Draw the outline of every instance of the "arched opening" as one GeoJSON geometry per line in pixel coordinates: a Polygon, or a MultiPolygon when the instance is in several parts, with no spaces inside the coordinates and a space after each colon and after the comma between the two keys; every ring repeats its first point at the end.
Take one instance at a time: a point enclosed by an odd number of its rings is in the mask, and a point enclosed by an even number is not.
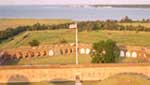
{"type": "Polygon", "coordinates": [[[54,55],[54,51],[52,50],[49,51],[49,56],[53,56],[54,55]]]}
{"type": "Polygon", "coordinates": [[[85,49],[83,48],[80,49],[80,54],[85,54],[85,49]]]}
{"type": "Polygon", "coordinates": [[[136,52],[132,52],[132,57],[135,58],[137,57],[137,53],[136,52]]]}
{"type": "Polygon", "coordinates": [[[68,49],[65,49],[65,54],[69,53],[68,52],[68,49]]]}
{"type": "Polygon", "coordinates": [[[60,54],[63,55],[63,51],[64,50],[60,49],[60,54]]]}
{"type": "Polygon", "coordinates": [[[120,52],[120,57],[125,57],[125,53],[122,49],[120,52]]]}
{"type": "Polygon", "coordinates": [[[24,57],[27,58],[28,58],[28,57],[27,53],[24,53],[24,57]]]}
{"type": "Polygon", "coordinates": [[[32,52],[30,52],[31,57],[34,57],[34,53],[32,52]]]}
{"type": "Polygon", "coordinates": [[[72,48],[71,50],[70,48],[70,54],[74,53],[73,52],[72,48]]]}
{"type": "Polygon", "coordinates": [[[17,74],[10,76],[8,80],[8,84],[7,85],[20,85],[22,83],[24,85],[29,85],[29,79],[23,75],[17,74]],[[12,84],[12,83],[13,83],[14,84],[12,84]]]}
{"type": "Polygon", "coordinates": [[[43,56],[46,56],[46,51],[43,51],[43,56]]]}
{"type": "Polygon", "coordinates": [[[126,53],[126,57],[131,57],[131,54],[128,50],[126,53]]]}
{"type": "Polygon", "coordinates": [[[21,55],[19,52],[15,54],[15,55],[18,60],[21,56],[21,55]]]}
{"type": "Polygon", "coordinates": [[[19,59],[22,59],[24,57],[20,56],[19,59]]]}
{"type": "Polygon", "coordinates": [[[86,54],[89,55],[91,50],[88,48],[86,48],[86,54]]]}

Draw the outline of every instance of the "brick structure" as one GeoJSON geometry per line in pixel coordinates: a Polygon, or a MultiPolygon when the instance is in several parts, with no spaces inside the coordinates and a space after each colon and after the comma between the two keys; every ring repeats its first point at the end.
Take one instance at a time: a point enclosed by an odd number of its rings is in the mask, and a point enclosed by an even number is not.
{"type": "MultiPolygon", "coordinates": [[[[0,57],[8,57],[12,59],[14,58],[19,59],[23,58],[27,58],[47,56],[53,56],[66,55],[75,54],[76,49],[75,48],[75,44],[59,44],[55,45],[48,45],[36,47],[23,47],[12,49],[7,49],[3,51],[0,52],[0,57]]],[[[140,58],[149,59],[150,61],[150,48],[148,47],[132,46],[119,46],[120,48],[120,56],[123,57],[127,57],[140,58]]],[[[79,44],[78,50],[80,55],[89,55],[92,50],[91,48],[91,44],[79,44]]]]}
{"type": "Polygon", "coordinates": [[[109,77],[120,74],[125,73],[143,75],[147,78],[150,79],[150,64],[96,64],[91,64],[87,65],[54,65],[34,66],[4,66],[0,67],[0,83],[17,82],[33,82],[50,81],[75,81],[76,79],[77,74],[79,79],[82,81],[92,81],[103,80],[109,77]]]}
{"type": "Polygon", "coordinates": [[[150,59],[149,53],[150,55],[150,49],[148,47],[134,46],[120,46],[120,56],[122,57],[126,57],[139,58],[150,59]]]}

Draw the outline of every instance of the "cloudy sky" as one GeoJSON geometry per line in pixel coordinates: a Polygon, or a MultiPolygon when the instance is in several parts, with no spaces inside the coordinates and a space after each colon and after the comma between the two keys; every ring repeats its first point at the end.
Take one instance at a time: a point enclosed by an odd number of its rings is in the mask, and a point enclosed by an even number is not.
{"type": "Polygon", "coordinates": [[[0,0],[0,5],[13,5],[28,4],[150,4],[150,0],[0,0]]]}

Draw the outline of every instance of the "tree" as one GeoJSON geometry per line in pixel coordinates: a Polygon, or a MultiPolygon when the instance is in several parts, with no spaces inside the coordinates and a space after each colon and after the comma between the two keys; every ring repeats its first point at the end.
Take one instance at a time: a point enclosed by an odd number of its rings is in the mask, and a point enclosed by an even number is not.
{"type": "Polygon", "coordinates": [[[94,50],[91,54],[92,59],[92,63],[114,63],[118,61],[119,57],[119,49],[117,45],[116,46],[116,42],[112,41],[114,40],[109,39],[105,41],[100,41],[93,44],[93,50],[94,50]]]}
{"type": "Polygon", "coordinates": [[[122,20],[121,18],[121,22],[132,22],[132,18],[131,20],[128,16],[125,16],[122,20]]]}
{"type": "Polygon", "coordinates": [[[33,41],[29,42],[29,45],[32,46],[39,46],[40,42],[37,40],[32,40],[33,41]]]}
{"type": "Polygon", "coordinates": [[[96,22],[95,24],[92,25],[94,25],[92,30],[98,30],[100,28],[96,22]]]}

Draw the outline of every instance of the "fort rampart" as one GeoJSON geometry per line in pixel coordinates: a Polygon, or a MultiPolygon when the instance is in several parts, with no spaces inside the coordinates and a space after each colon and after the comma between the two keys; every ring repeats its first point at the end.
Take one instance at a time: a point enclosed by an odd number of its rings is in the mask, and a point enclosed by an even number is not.
{"type": "MultiPolygon", "coordinates": [[[[58,45],[52,45],[33,47],[22,47],[10,49],[4,49],[4,50],[0,52],[0,58],[4,58],[17,59],[27,58],[34,57],[38,57],[42,56],[40,57],[47,56],[53,56],[66,55],[75,54],[76,49],[75,48],[75,44],[60,44],[58,45]]],[[[135,46],[119,46],[120,48],[120,56],[122,57],[126,57],[141,58],[145,58],[150,59],[150,49],[149,47],[135,46]]],[[[89,55],[92,50],[92,48],[91,44],[79,44],[78,50],[79,52],[79,54],[84,55],[89,55]]]]}
{"type": "Polygon", "coordinates": [[[146,76],[148,78],[150,78],[150,64],[96,64],[94,65],[91,64],[87,65],[53,65],[35,66],[4,66],[0,67],[0,83],[15,82],[32,82],[49,81],[74,81],[77,75],[79,77],[81,81],[89,81],[103,80],[107,78],[118,74],[127,73],[138,74],[146,76]]]}

